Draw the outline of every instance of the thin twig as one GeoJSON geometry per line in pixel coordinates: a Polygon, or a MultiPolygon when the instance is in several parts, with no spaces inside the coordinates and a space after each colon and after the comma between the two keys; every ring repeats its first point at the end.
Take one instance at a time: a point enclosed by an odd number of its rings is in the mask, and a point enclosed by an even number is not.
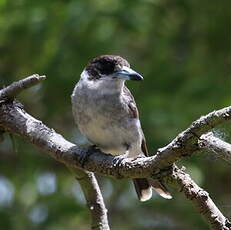
{"type": "Polygon", "coordinates": [[[158,149],[157,158],[161,161],[160,164],[161,167],[166,167],[172,164],[179,159],[183,157],[188,157],[200,149],[198,145],[198,141],[201,135],[210,131],[219,125],[231,120],[231,106],[212,112],[206,115],[202,116],[197,120],[192,123],[186,130],[182,132],[170,143],[166,147],[158,149]]]}
{"type": "Polygon", "coordinates": [[[9,86],[5,88],[3,88],[0,92],[0,101],[6,99],[12,99],[14,98],[25,89],[29,88],[37,84],[46,79],[46,76],[39,76],[37,73],[26,78],[13,83],[9,86]]]}
{"type": "Polygon", "coordinates": [[[228,143],[222,140],[217,137],[216,138],[212,132],[210,132],[201,136],[198,142],[201,149],[209,150],[216,154],[218,157],[226,161],[231,164],[231,144],[228,143]]]}

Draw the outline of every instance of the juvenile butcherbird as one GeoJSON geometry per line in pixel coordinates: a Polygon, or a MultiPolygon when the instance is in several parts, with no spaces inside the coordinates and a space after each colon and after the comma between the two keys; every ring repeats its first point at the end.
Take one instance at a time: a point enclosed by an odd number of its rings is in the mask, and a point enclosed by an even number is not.
{"type": "MultiPolygon", "coordinates": [[[[131,69],[129,64],[126,60],[119,56],[107,55],[102,55],[90,61],[82,73],[79,81],[75,87],[72,96],[72,106],[74,119],[81,133],[92,143],[98,147],[102,151],[114,155],[119,155],[126,154],[126,157],[136,157],[140,155],[148,156],[148,151],[146,145],[145,138],[140,123],[137,106],[131,93],[125,85],[125,80],[131,80],[140,81],[144,78],[138,73],[131,69]]],[[[152,187],[164,198],[170,199],[171,195],[163,184],[158,180],[142,178],[133,179],[133,180],[139,200],[144,201],[149,200],[152,195],[152,187]]]]}

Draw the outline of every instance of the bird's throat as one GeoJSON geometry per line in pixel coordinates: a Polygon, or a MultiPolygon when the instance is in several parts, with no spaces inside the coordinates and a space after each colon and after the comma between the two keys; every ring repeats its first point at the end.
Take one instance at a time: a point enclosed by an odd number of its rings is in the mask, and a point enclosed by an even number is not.
{"type": "Polygon", "coordinates": [[[124,87],[124,82],[123,80],[119,80],[115,81],[111,80],[112,81],[97,81],[99,82],[95,83],[99,85],[95,87],[97,87],[99,92],[102,94],[107,95],[111,95],[116,94],[121,95],[122,92],[124,87]]]}

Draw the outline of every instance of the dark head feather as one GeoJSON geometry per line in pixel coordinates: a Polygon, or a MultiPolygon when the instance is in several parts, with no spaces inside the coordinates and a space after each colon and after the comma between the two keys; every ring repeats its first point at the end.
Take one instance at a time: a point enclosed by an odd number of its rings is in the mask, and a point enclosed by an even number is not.
{"type": "Polygon", "coordinates": [[[119,66],[125,66],[130,67],[129,63],[126,60],[119,56],[107,55],[103,55],[93,59],[93,60],[89,62],[86,68],[87,73],[88,72],[90,79],[98,79],[102,76],[100,75],[108,75],[113,74],[117,69],[118,71],[119,66]]]}

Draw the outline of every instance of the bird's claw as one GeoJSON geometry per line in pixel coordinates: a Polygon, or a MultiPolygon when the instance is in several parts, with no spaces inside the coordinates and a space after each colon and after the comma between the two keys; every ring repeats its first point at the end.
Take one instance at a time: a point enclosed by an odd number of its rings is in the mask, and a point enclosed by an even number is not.
{"type": "Polygon", "coordinates": [[[137,160],[141,158],[145,158],[143,157],[145,156],[139,155],[135,157],[131,160],[133,161],[137,160]]]}
{"type": "Polygon", "coordinates": [[[120,156],[116,156],[113,160],[113,165],[116,166],[121,165],[122,161],[125,159],[124,155],[118,155],[120,156]]]}

